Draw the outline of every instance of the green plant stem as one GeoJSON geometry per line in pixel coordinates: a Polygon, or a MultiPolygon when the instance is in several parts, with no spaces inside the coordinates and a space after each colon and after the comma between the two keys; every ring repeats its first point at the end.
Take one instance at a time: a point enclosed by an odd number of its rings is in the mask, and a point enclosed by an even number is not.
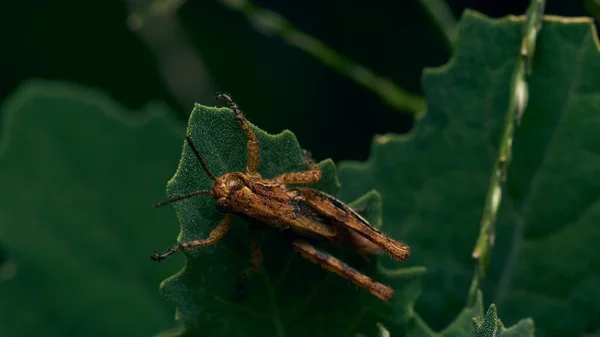
{"type": "Polygon", "coordinates": [[[531,71],[531,64],[534,54],[536,38],[541,28],[542,23],[545,0],[532,0],[527,12],[524,24],[522,44],[513,74],[511,82],[510,98],[500,145],[499,153],[494,165],[480,225],[480,232],[472,256],[476,259],[478,265],[471,284],[467,302],[470,307],[474,304],[481,280],[485,277],[495,236],[495,223],[497,214],[501,201],[503,184],[506,180],[507,171],[511,158],[515,124],[518,125],[527,106],[528,96],[528,89],[526,79],[531,71]]]}
{"type": "Polygon", "coordinates": [[[130,12],[127,21],[129,28],[147,45],[154,55],[156,66],[162,77],[165,85],[173,96],[181,109],[177,109],[178,118],[186,121],[189,117],[189,107],[198,101],[210,99],[214,96],[214,82],[209,74],[208,67],[203,59],[202,52],[199,48],[195,48],[191,42],[177,15],[177,11],[188,0],[123,0],[130,12]]]}
{"type": "Polygon", "coordinates": [[[426,104],[422,97],[411,93],[399,87],[391,80],[377,75],[371,70],[345,57],[315,38],[300,31],[282,16],[271,11],[260,8],[246,0],[219,0],[223,5],[245,15],[249,21],[253,23],[257,29],[266,34],[277,35],[289,44],[302,50],[320,61],[375,93],[385,102],[394,108],[409,113],[415,118],[424,116],[426,104]]]}
{"type": "Polygon", "coordinates": [[[186,0],[150,0],[148,1],[126,1],[130,6],[135,8],[130,14],[127,19],[127,23],[132,30],[137,30],[143,27],[144,25],[151,17],[174,13],[181,7],[186,0]]]}
{"type": "Polygon", "coordinates": [[[445,0],[420,0],[421,5],[427,12],[433,21],[439,28],[445,39],[447,50],[451,52],[453,49],[454,42],[456,38],[456,31],[457,23],[455,18],[445,0]]]}

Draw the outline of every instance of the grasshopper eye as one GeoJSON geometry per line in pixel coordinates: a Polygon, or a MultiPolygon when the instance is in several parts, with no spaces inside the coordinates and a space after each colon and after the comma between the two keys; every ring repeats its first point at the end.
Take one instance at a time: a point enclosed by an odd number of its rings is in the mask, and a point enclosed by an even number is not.
{"type": "Polygon", "coordinates": [[[235,191],[239,190],[244,187],[244,183],[241,178],[236,175],[231,174],[227,179],[226,184],[228,190],[231,191],[235,191]]]}

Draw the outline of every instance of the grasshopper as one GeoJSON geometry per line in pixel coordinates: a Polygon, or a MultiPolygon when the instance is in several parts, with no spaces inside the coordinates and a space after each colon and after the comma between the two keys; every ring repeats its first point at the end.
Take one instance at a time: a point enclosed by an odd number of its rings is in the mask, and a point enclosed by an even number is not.
{"type": "Polygon", "coordinates": [[[230,172],[218,177],[213,174],[204,159],[200,154],[190,136],[186,136],[186,141],[198,160],[203,170],[213,182],[212,188],[207,190],[199,190],[172,198],[154,205],[156,207],[200,195],[209,195],[213,197],[217,210],[226,214],[219,225],[212,230],[206,239],[179,243],[160,255],[156,251],[150,258],[155,261],[161,261],[177,251],[214,244],[223,238],[232,227],[234,215],[249,221],[251,265],[242,272],[236,284],[239,290],[245,280],[259,271],[263,260],[261,248],[256,235],[261,228],[270,227],[291,235],[291,246],[303,257],[331,272],[343,277],[368,291],[382,301],[389,301],[393,295],[393,288],[375,281],[331,255],[314,247],[309,241],[313,239],[323,239],[349,246],[363,255],[379,254],[382,250],[399,262],[406,260],[410,253],[408,246],[385,235],[375,228],[356,211],[332,196],[313,188],[288,186],[315,183],[321,179],[321,171],[311,158],[309,153],[305,151],[305,160],[309,167],[308,171],[284,173],[272,179],[265,179],[257,172],[260,152],[258,140],[238,106],[229,94],[217,93],[216,99],[225,101],[235,115],[247,137],[247,165],[246,172],[230,172]]]}

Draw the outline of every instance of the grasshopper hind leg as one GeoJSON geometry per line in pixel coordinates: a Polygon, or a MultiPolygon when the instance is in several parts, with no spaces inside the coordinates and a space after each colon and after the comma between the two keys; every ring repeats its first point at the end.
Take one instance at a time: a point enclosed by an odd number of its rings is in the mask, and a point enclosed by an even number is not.
{"type": "Polygon", "coordinates": [[[243,270],[240,274],[236,282],[235,288],[234,299],[236,301],[241,301],[245,296],[245,284],[248,279],[253,276],[259,272],[263,262],[263,258],[262,249],[258,239],[258,235],[261,229],[256,224],[250,223],[249,226],[250,248],[250,266],[243,270]]]}
{"type": "Polygon", "coordinates": [[[375,281],[331,255],[320,250],[319,250],[304,240],[294,240],[292,244],[294,249],[303,257],[314,263],[319,265],[325,269],[338,275],[354,283],[358,286],[368,291],[379,299],[385,302],[389,301],[393,295],[394,291],[390,287],[375,281]]]}

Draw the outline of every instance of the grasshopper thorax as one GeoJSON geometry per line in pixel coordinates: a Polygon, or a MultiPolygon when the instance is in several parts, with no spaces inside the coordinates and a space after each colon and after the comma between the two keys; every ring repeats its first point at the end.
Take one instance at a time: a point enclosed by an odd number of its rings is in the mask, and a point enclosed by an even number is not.
{"type": "Polygon", "coordinates": [[[221,211],[234,212],[244,211],[247,206],[252,193],[251,189],[249,187],[249,178],[244,173],[238,172],[234,172],[232,173],[228,173],[216,179],[212,188],[211,194],[216,203],[216,207],[221,211]]]}

